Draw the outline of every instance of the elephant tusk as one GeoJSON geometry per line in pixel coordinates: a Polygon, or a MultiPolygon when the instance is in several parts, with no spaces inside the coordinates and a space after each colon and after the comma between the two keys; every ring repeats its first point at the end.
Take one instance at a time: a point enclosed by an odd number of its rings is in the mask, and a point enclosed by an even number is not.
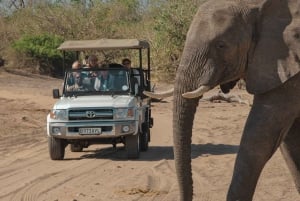
{"type": "Polygon", "coordinates": [[[170,89],[170,90],[158,93],[155,93],[147,91],[143,91],[143,94],[149,97],[159,99],[165,98],[173,96],[174,88],[170,89]]]}
{"type": "Polygon", "coordinates": [[[181,95],[185,98],[186,98],[193,99],[191,98],[196,98],[201,96],[206,92],[210,90],[210,87],[208,86],[200,86],[199,88],[191,92],[188,92],[181,95]]]}

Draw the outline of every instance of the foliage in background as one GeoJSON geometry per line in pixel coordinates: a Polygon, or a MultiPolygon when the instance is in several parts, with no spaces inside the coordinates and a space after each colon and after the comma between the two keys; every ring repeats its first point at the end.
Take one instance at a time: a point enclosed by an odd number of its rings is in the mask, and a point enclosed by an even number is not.
{"type": "MultiPolygon", "coordinates": [[[[35,36],[31,35],[26,35],[15,41],[12,46],[17,52],[22,53],[29,57],[34,59],[38,63],[40,72],[46,74],[58,75],[61,73],[61,69],[56,67],[62,66],[62,59],[63,57],[62,52],[57,50],[58,46],[63,42],[63,38],[53,35],[45,34],[40,35],[35,36]]],[[[71,65],[71,59],[72,55],[68,54],[65,60],[71,65]]]]}
{"type": "Polygon", "coordinates": [[[155,34],[155,41],[154,46],[157,51],[157,56],[156,58],[159,62],[155,70],[155,73],[158,78],[161,74],[166,79],[174,78],[174,74],[179,64],[181,54],[186,36],[187,31],[189,27],[191,21],[193,17],[196,12],[197,8],[203,1],[199,0],[172,0],[166,1],[162,0],[158,0],[153,6],[153,17],[154,15],[153,27],[155,34]]]}
{"type": "MultiPolygon", "coordinates": [[[[32,66],[32,61],[37,61],[37,57],[24,52],[17,48],[11,48],[13,44],[20,40],[26,36],[38,37],[45,36],[47,32],[52,36],[59,36],[62,40],[83,39],[116,38],[135,38],[148,40],[151,44],[151,61],[153,68],[152,74],[159,79],[169,80],[174,78],[174,74],[178,66],[187,30],[191,20],[197,8],[204,0],[154,0],[150,1],[144,0],[105,0],[101,1],[83,0],[61,0],[51,1],[33,0],[31,1],[24,1],[24,6],[17,5],[9,10],[7,6],[5,8],[0,1],[0,36],[2,39],[0,46],[0,56],[3,56],[11,66],[32,66]]],[[[114,55],[108,53],[104,57],[112,60],[118,56],[127,56],[122,54],[114,55]]],[[[51,62],[42,71],[47,72],[47,68],[51,71],[57,67],[51,66],[51,62]]]]}

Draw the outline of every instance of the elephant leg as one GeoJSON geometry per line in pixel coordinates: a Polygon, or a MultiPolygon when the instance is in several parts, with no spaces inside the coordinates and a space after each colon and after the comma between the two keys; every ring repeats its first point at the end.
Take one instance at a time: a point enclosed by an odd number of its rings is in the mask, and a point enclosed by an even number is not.
{"type": "Polygon", "coordinates": [[[280,100],[284,98],[284,94],[278,94],[265,95],[254,98],[253,106],[250,112],[245,126],[236,160],[232,179],[227,198],[228,201],[251,201],[257,184],[258,179],[265,164],[270,159],[281,143],[284,137],[294,121],[297,115],[292,106],[288,104],[283,104],[280,100]]]}
{"type": "Polygon", "coordinates": [[[282,144],[280,145],[280,149],[294,180],[297,189],[300,194],[300,118],[299,118],[297,119],[296,119],[289,131],[282,144]]]}

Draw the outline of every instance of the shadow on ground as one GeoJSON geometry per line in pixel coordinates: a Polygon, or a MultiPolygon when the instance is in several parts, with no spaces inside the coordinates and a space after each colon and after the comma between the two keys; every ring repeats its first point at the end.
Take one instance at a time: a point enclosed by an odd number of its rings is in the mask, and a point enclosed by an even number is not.
{"type": "MultiPolygon", "coordinates": [[[[209,144],[192,144],[192,158],[200,157],[203,155],[207,156],[208,155],[236,154],[238,150],[239,146],[237,145],[216,144],[212,144],[208,143],[209,144]]],[[[100,159],[123,160],[128,160],[126,151],[123,146],[120,146],[115,149],[111,147],[104,148],[93,150],[88,148],[83,150],[82,154],[79,159],[100,159]]],[[[148,151],[140,153],[139,159],[135,159],[135,161],[157,161],[165,159],[170,160],[174,159],[173,150],[173,146],[150,146],[148,151]]],[[[67,155],[65,160],[68,160],[67,155]]],[[[73,160],[70,157],[69,160],[73,160]]],[[[73,158],[75,160],[79,160],[74,158],[73,158]]]]}

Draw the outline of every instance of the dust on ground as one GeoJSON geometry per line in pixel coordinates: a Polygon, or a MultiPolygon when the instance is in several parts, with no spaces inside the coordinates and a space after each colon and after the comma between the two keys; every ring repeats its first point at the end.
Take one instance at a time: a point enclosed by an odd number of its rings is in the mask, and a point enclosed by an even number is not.
{"type": "MultiPolygon", "coordinates": [[[[46,133],[46,116],[51,108],[55,101],[52,97],[52,88],[61,88],[62,80],[41,76],[33,76],[21,74],[10,73],[0,70],[0,138],[1,142],[0,151],[0,200],[7,201],[117,201],[151,201],[178,201],[178,190],[174,165],[172,143],[172,98],[165,99],[160,102],[153,102],[152,113],[154,120],[154,126],[151,130],[151,139],[149,151],[141,153],[140,158],[136,160],[127,160],[123,145],[118,145],[116,151],[109,145],[93,145],[79,153],[71,152],[67,146],[65,160],[61,161],[53,161],[49,158],[46,133]]],[[[250,109],[250,105],[220,101],[215,102],[201,101],[198,108],[193,128],[192,161],[194,185],[194,200],[209,201],[224,201],[231,178],[234,162],[238,149],[243,127],[250,109]]],[[[259,181],[254,198],[255,201],[296,201],[300,199],[285,163],[278,150],[266,166],[259,181]]],[[[235,95],[239,95],[242,99],[251,101],[253,97],[244,91],[235,88],[231,93],[235,95]]],[[[156,90],[168,89],[171,85],[156,83],[156,90]]],[[[216,94],[219,89],[214,89],[206,95],[210,96],[216,94]]]]}

